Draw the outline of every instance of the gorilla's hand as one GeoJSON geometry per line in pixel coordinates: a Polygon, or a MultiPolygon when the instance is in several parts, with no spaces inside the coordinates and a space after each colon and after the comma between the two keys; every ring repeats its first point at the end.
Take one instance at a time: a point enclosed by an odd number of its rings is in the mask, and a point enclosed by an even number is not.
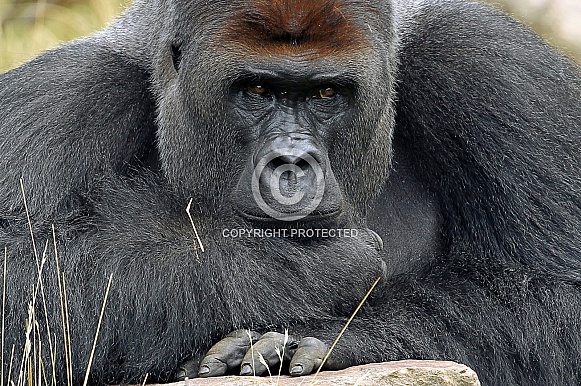
{"type": "Polygon", "coordinates": [[[280,366],[290,362],[289,371],[290,375],[295,376],[307,375],[315,371],[321,364],[328,349],[327,345],[318,339],[311,337],[306,337],[299,340],[291,336],[275,332],[269,332],[262,335],[252,331],[244,330],[237,330],[232,332],[213,346],[201,361],[196,375],[194,362],[186,362],[180,369],[177,376],[180,380],[186,377],[208,377],[224,375],[240,368],[239,375],[251,375],[278,374],[280,366]]]}

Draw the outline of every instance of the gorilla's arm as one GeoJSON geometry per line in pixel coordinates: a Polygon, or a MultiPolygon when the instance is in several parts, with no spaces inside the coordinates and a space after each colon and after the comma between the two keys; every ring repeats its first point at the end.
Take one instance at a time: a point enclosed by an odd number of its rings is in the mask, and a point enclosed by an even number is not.
{"type": "Polygon", "coordinates": [[[98,43],[94,37],[68,44],[46,53],[26,64],[0,76],[0,170],[0,218],[20,217],[24,213],[21,201],[19,178],[23,177],[31,212],[40,216],[51,216],[61,209],[68,211],[80,197],[89,191],[94,181],[108,174],[124,172],[144,160],[152,149],[155,135],[154,120],[154,104],[150,95],[148,74],[119,54],[98,43]]]}

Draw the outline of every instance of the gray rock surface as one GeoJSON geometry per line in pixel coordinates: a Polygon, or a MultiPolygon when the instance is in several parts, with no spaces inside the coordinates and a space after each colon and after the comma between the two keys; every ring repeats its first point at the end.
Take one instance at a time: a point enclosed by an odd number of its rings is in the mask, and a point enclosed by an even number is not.
{"type": "Polygon", "coordinates": [[[232,376],[213,378],[188,380],[164,386],[212,386],[225,385],[248,386],[309,386],[313,385],[322,386],[437,386],[481,386],[476,373],[467,366],[453,362],[443,361],[406,360],[401,361],[371,364],[354,367],[339,371],[329,371],[321,372],[317,377],[313,375],[305,377],[293,378],[285,376],[277,377],[246,377],[232,376]]]}

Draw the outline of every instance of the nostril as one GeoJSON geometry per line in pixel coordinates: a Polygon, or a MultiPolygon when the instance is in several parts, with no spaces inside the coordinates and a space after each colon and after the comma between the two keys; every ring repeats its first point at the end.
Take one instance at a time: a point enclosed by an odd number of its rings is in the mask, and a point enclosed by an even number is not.
{"type": "Polygon", "coordinates": [[[286,160],[282,157],[277,157],[273,159],[268,163],[268,167],[272,170],[274,170],[281,166],[288,164],[290,162],[284,161],[286,160]]]}
{"type": "Polygon", "coordinates": [[[306,170],[311,168],[309,161],[304,158],[308,157],[312,158],[313,157],[307,154],[303,156],[290,154],[286,154],[277,157],[271,160],[268,165],[272,170],[276,169],[281,166],[288,165],[294,165],[302,170],[306,170]]]}
{"type": "Polygon", "coordinates": [[[301,161],[302,159],[303,158],[299,155],[293,154],[285,154],[278,157],[277,157],[280,163],[283,164],[289,164],[294,165],[301,161]]]}
{"type": "Polygon", "coordinates": [[[305,171],[312,167],[311,166],[308,161],[305,160],[301,158],[296,163],[295,161],[295,165],[299,168],[304,171],[305,171]]]}

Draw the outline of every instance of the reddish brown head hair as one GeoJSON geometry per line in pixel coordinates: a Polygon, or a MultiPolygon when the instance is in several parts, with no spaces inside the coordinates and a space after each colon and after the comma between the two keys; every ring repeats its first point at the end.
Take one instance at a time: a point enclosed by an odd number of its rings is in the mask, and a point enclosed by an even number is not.
{"type": "Polygon", "coordinates": [[[226,38],[231,41],[240,43],[251,49],[259,52],[266,51],[273,53],[287,54],[299,50],[315,50],[319,55],[324,55],[357,45],[361,44],[362,30],[349,18],[349,14],[340,0],[249,0],[247,8],[237,14],[227,26],[223,32],[226,38]]]}

